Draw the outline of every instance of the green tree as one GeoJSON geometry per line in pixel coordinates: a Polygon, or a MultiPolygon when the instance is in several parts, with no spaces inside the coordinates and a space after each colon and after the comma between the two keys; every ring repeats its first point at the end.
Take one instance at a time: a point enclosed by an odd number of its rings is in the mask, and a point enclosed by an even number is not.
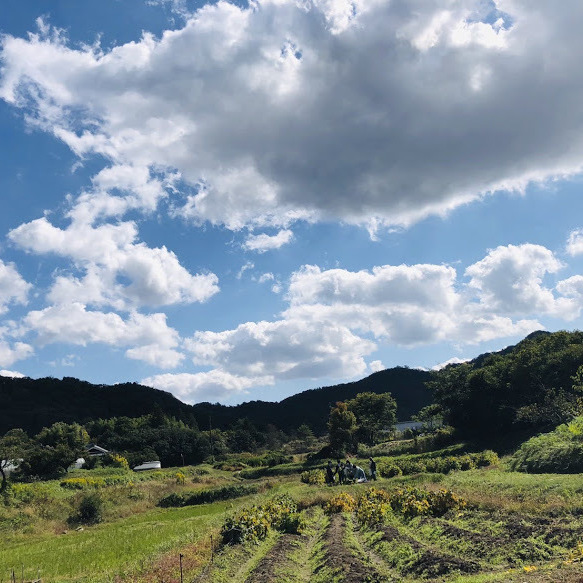
{"type": "Polygon", "coordinates": [[[412,420],[424,423],[423,424],[423,430],[426,431],[431,432],[443,425],[444,413],[442,407],[438,404],[434,403],[423,408],[419,411],[417,415],[412,416],[412,420]]]}
{"type": "Polygon", "coordinates": [[[69,424],[62,422],[58,422],[41,430],[34,438],[34,446],[29,452],[22,464],[22,470],[25,475],[43,478],[51,478],[63,475],[71,463],[84,454],[86,444],[89,442],[89,435],[83,427],[77,423],[69,424]]]}
{"type": "Polygon", "coordinates": [[[297,432],[297,437],[303,444],[306,449],[312,447],[315,441],[315,437],[313,431],[308,425],[304,423],[298,427],[297,432]]]}
{"type": "Polygon", "coordinates": [[[358,393],[355,398],[346,402],[347,407],[349,411],[353,412],[356,418],[357,427],[356,435],[358,440],[370,445],[374,444],[378,439],[382,430],[392,428],[396,422],[396,415],[397,405],[395,400],[390,393],[383,393],[379,394],[371,392],[358,393]]]}
{"type": "Polygon", "coordinates": [[[43,428],[35,437],[36,441],[43,446],[56,447],[62,446],[67,447],[76,454],[82,454],[86,446],[89,442],[89,435],[83,426],[77,423],[68,424],[63,422],[57,422],[47,428],[43,428]]]}
{"type": "Polygon", "coordinates": [[[353,412],[348,410],[347,404],[343,402],[337,402],[335,407],[331,410],[328,423],[329,437],[331,448],[336,455],[342,455],[345,451],[353,450],[354,441],[353,439],[357,426],[356,418],[353,412]]]}
{"type": "Polygon", "coordinates": [[[27,452],[31,447],[31,440],[22,429],[12,429],[0,438],[0,474],[1,478],[0,493],[5,491],[7,486],[7,472],[5,471],[7,466],[24,458],[27,452]]]}

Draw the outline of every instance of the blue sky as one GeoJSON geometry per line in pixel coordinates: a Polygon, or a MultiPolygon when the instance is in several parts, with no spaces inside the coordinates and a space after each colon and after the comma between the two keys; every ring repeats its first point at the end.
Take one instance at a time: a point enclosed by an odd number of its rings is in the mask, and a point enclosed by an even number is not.
{"type": "Polygon", "coordinates": [[[510,345],[536,329],[580,329],[583,304],[582,132],[583,44],[578,27],[583,7],[569,0],[557,14],[545,1],[425,0],[317,0],[306,6],[283,0],[247,3],[126,0],[7,2],[0,8],[0,201],[0,372],[5,375],[76,377],[97,383],[136,381],[169,391],[188,403],[207,400],[231,404],[252,399],[277,400],[301,390],[360,378],[382,368],[400,365],[429,368],[510,345]]]}

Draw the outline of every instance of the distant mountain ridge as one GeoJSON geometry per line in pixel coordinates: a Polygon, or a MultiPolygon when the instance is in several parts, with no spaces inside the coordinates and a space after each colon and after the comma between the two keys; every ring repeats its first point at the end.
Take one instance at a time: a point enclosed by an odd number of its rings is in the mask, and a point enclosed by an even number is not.
{"type": "Polygon", "coordinates": [[[202,431],[211,427],[222,429],[239,419],[246,417],[260,429],[272,424],[287,432],[306,422],[316,432],[324,432],[330,407],[336,402],[353,398],[356,394],[367,391],[378,393],[391,392],[398,405],[397,412],[399,419],[406,420],[433,400],[425,382],[431,379],[430,371],[397,367],[377,372],[358,381],[303,391],[279,402],[253,401],[234,406],[206,403],[191,405],[185,404],[169,393],[134,383],[114,385],[96,385],[67,376],[61,380],[50,377],[41,379],[0,377],[0,435],[13,428],[19,427],[33,434],[57,421],[84,423],[94,419],[124,416],[137,417],[157,410],[191,425],[197,424],[202,431]]]}

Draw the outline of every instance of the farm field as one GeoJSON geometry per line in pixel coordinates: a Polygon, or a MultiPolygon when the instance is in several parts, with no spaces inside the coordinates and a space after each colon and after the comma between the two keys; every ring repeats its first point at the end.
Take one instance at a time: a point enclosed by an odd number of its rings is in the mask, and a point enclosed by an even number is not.
{"type": "MultiPolygon", "coordinates": [[[[380,479],[374,483],[327,486],[314,479],[310,484],[300,480],[301,462],[269,468],[238,471],[220,470],[207,465],[139,475],[105,471],[77,471],[65,487],[62,481],[14,485],[10,504],[0,507],[0,581],[9,581],[13,571],[17,579],[68,582],[180,582],[180,554],[183,581],[296,583],[302,581],[324,582],[430,581],[457,582],[583,581],[583,475],[541,475],[512,472],[501,465],[442,473],[421,472],[380,479]],[[100,523],[79,526],[71,519],[83,498],[98,493],[104,504],[100,523]],[[235,535],[243,520],[249,532],[260,533],[240,543],[225,544],[225,523],[230,517],[235,535]],[[87,478],[91,476],[103,478],[96,484],[87,478]],[[273,511],[275,500],[282,507],[273,511]]],[[[398,456],[384,460],[403,465],[398,456]]],[[[318,476],[317,465],[308,471],[318,476]]]]}

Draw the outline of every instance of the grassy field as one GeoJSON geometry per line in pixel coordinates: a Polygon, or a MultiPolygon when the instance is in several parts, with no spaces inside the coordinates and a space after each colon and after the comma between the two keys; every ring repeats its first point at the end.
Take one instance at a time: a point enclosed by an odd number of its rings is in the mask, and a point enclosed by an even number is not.
{"type": "MultiPolygon", "coordinates": [[[[251,468],[240,471],[217,470],[208,465],[137,475],[119,470],[80,471],[67,477],[77,479],[63,485],[63,481],[16,485],[0,511],[0,582],[9,580],[13,569],[18,579],[33,580],[39,576],[49,582],[179,582],[181,554],[184,581],[245,583],[277,581],[283,583],[315,582],[412,581],[482,582],[507,581],[582,581],[583,573],[583,475],[529,475],[509,471],[504,465],[446,473],[419,473],[379,479],[373,487],[384,491],[390,506],[375,506],[366,519],[363,509],[371,483],[332,487],[300,482],[301,462],[266,468],[251,468]],[[257,514],[270,499],[287,492],[297,502],[302,531],[268,529],[266,537],[240,544],[220,546],[220,530],[226,518],[254,506],[257,514]],[[204,491],[242,493],[248,490],[224,486],[256,485],[257,493],[204,504],[161,508],[158,501],[173,494],[177,504],[194,492],[204,491]],[[431,501],[443,489],[453,493],[454,504],[434,512],[422,505],[396,507],[396,492],[412,492],[431,501]],[[82,524],[75,518],[83,498],[96,494],[102,502],[101,523],[82,524]],[[325,502],[344,491],[357,507],[341,507],[339,512],[330,511],[325,502]]],[[[459,448],[431,454],[449,456],[459,448]]]]}

